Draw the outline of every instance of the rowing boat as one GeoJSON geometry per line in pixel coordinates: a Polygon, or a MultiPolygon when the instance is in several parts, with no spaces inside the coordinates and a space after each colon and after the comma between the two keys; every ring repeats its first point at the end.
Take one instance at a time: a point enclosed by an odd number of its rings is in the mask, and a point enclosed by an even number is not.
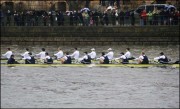
{"type": "Polygon", "coordinates": [[[140,68],[155,67],[166,67],[179,68],[179,66],[180,64],[1,64],[1,66],[14,67],[18,66],[29,67],[127,67],[136,68],[140,68]]]}
{"type": "MultiPolygon", "coordinates": [[[[58,60],[53,60],[53,63],[55,64],[59,64],[62,63],[58,60]]],[[[25,61],[21,59],[18,59],[17,62],[20,63],[25,63],[25,61]]],[[[43,63],[42,60],[36,60],[36,64],[40,64],[43,63]]],[[[99,60],[93,60],[90,62],[97,64],[99,63],[99,60]]],[[[1,64],[3,64],[7,63],[7,60],[1,60],[1,64]]],[[[135,63],[135,61],[133,60],[128,61],[131,63],[135,63]]],[[[117,63],[119,63],[114,61],[114,60],[110,63],[114,63],[112,64],[117,63]]]]}
{"type": "Polygon", "coordinates": [[[114,62],[114,61],[110,64],[98,64],[100,63],[96,60],[94,60],[93,59],[92,64],[82,64],[78,63],[68,64],[61,64],[61,62],[57,60],[55,60],[54,59],[53,64],[45,64],[40,61],[41,60],[36,60],[36,64],[24,64],[24,60],[19,60],[17,61],[21,64],[7,64],[7,60],[1,60],[1,66],[22,66],[26,67],[24,66],[29,67],[27,66],[34,67],[47,67],[51,66],[58,67],[87,67],[85,66],[90,67],[134,67],[138,68],[139,66],[139,68],[150,67],[167,67],[171,66],[169,67],[179,68],[179,64],[162,64],[158,63],[142,64],[137,64],[134,60],[130,60],[130,64],[122,64],[114,62]]]}

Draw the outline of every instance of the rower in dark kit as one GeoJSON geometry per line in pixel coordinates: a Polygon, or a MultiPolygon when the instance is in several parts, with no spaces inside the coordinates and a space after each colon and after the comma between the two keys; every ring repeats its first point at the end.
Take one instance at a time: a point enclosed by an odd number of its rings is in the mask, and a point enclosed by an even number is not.
{"type": "Polygon", "coordinates": [[[7,64],[19,64],[16,60],[15,62],[14,55],[11,55],[7,62],[7,64]]]}
{"type": "Polygon", "coordinates": [[[70,57],[69,52],[66,52],[66,55],[62,58],[60,60],[62,64],[71,64],[72,62],[71,55],[70,57]]]}
{"type": "Polygon", "coordinates": [[[158,63],[167,64],[169,63],[169,59],[165,56],[163,52],[161,52],[159,57],[155,57],[154,60],[160,62],[158,63]]]}
{"type": "Polygon", "coordinates": [[[30,53],[29,51],[28,56],[25,60],[25,64],[35,64],[35,60],[34,55],[33,57],[31,51],[30,53]]]}
{"type": "Polygon", "coordinates": [[[86,64],[91,64],[91,58],[88,54],[87,52],[84,52],[85,55],[83,57],[81,63],[86,64]]]}
{"type": "Polygon", "coordinates": [[[46,51],[45,55],[46,55],[44,62],[45,63],[49,64],[53,64],[53,60],[46,51]]]}
{"type": "Polygon", "coordinates": [[[138,59],[138,64],[149,64],[149,60],[147,56],[146,56],[144,52],[142,52],[138,59]]]}
{"type": "Polygon", "coordinates": [[[123,52],[120,53],[120,57],[119,58],[115,58],[121,60],[121,63],[124,64],[128,64],[129,63],[128,59],[123,52]]]}
{"type": "Polygon", "coordinates": [[[106,56],[104,52],[102,52],[102,56],[98,59],[100,59],[100,64],[109,64],[109,60],[108,56],[106,56]]]}

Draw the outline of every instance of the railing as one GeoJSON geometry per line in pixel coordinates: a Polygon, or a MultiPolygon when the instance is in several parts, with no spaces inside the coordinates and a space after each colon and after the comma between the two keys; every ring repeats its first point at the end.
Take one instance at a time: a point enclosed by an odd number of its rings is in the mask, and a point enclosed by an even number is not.
{"type": "Polygon", "coordinates": [[[1,21],[0,25],[3,26],[136,26],[157,25],[155,26],[162,25],[166,26],[171,25],[171,26],[175,25],[179,25],[180,23],[180,16],[176,17],[162,16],[159,15],[155,17],[154,16],[150,17],[147,17],[143,19],[141,19],[138,17],[113,17],[109,16],[108,18],[94,17],[95,16],[90,17],[87,19],[80,19],[78,16],[77,18],[68,16],[64,16],[64,20],[58,20],[56,16],[54,16],[51,18],[43,19],[43,17],[42,16],[38,17],[34,17],[32,18],[25,16],[26,17],[22,19],[22,17],[16,18],[13,16],[5,17],[1,17],[0,21],[1,21]]]}

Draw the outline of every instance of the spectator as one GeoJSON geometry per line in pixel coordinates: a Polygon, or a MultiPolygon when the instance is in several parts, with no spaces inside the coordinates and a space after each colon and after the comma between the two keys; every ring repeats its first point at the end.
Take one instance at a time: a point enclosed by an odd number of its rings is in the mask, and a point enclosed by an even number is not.
{"type": "Polygon", "coordinates": [[[83,17],[85,25],[86,26],[90,25],[89,24],[89,15],[87,11],[86,11],[84,12],[83,13],[83,17]]]}
{"type": "Polygon", "coordinates": [[[26,16],[24,12],[21,12],[20,16],[21,14],[20,18],[21,16],[21,21],[20,19],[21,23],[20,21],[21,25],[20,23],[21,26],[25,26],[25,24],[26,16]]]}
{"type": "Polygon", "coordinates": [[[78,21],[77,23],[78,19],[78,13],[75,11],[74,10],[73,17],[73,25],[74,23],[76,27],[77,25],[78,21]]]}
{"type": "Polygon", "coordinates": [[[163,25],[164,25],[164,19],[165,13],[163,9],[159,11],[161,12],[159,14],[160,18],[160,24],[163,25]]]}
{"type": "Polygon", "coordinates": [[[83,25],[84,27],[84,22],[83,17],[81,11],[78,11],[78,15],[79,25],[83,25]]]}
{"type": "Polygon", "coordinates": [[[73,26],[73,13],[71,11],[69,16],[70,18],[70,26],[73,26]]]}
{"type": "Polygon", "coordinates": [[[4,26],[4,14],[2,10],[0,10],[0,26],[4,26]]]}
{"type": "Polygon", "coordinates": [[[150,10],[147,14],[148,20],[150,25],[152,25],[153,15],[153,14],[150,10]]]}
{"type": "Polygon", "coordinates": [[[7,18],[6,26],[7,25],[9,25],[10,27],[11,23],[11,11],[9,9],[6,14],[7,18]]]}
{"type": "Polygon", "coordinates": [[[124,26],[124,18],[125,14],[123,10],[121,10],[119,14],[120,24],[122,26],[124,26]]]}
{"type": "Polygon", "coordinates": [[[44,26],[48,26],[47,25],[48,16],[46,12],[44,12],[42,16],[43,20],[43,22],[44,26]]]}
{"type": "Polygon", "coordinates": [[[58,26],[64,25],[64,16],[62,12],[60,11],[56,13],[57,20],[58,26]]]}
{"type": "Polygon", "coordinates": [[[179,21],[180,15],[178,10],[176,10],[174,16],[174,24],[177,25],[178,25],[179,21]]]}
{"type": "Polygon", "coordinates": [[[125,21],[124,19],[125,25],[129,26],[130,24],[130,12],[127,10],[125,13],[125,21]]]}
{"type": "Polygon", "coordinates": [[[131,20],[131,25],[134,26],[135,24],[135,19],[134,12],[131,12],[130,16],[131,20]]]}
{"type": "Polygon", "coordinates": [[[99,12],[99,16],[101,25],[104,25],[103,14],[104,13],[99,12]]]}
{"type": "Polygon", "coordinates": [[[54,22],[53,13],[51,12],[49,12],[49,16],[50,24],[49,26],[54,26],[54,22]]]}
{"type": "Polygon", "coordinates": [[[116,23],[116,18],[114,9],[111,13],[111,17],[112,25],[114,26],[116,23]]]}
{"type": "Polygon", "coordinates": [[[141,18],[143,22],[142,21],[142,26],[145,25],[146,25],[147,15],[146,10],[143,10],[141,13],[141,18]]]}
{"type": "Polygon", "coordinates": [[[158,25],[158,10],[155,8],[153,11],[153,25],[158,25]]]}
{"type": "Polygon", "coordinates": [[[97,26],[98,26],[98,22],[99,16],[97,11],[96,10],[93,14],[94,25],[95,23],[96,25],[97,26]]]}
{"type": "Polygon", "coordinates": [[[14,12],[14,26],[19,26],[18,23],[18,14],[15,10],[14,12]]]}
{"type": "Polygon", "coordinates": [[[90,18],[90,23],[89,21],[91,27],[94,23],[93,12],[90,12],[90,16],[89,14],[90,18]]]}
{"type": "Polygon", "coordinates": [[[39,24],[39,17],[37,13],[37,11],[35,11],[33,15],[34,15],[34,21],[35,19],[34,24],[34,26],[38,26],[39,24]]]}
{"type": "Polygon", "coordinates": [[[106,11],[104,11],[103,18],[103,20],[108,27],[109,21],[108,15],[106,11]]]}

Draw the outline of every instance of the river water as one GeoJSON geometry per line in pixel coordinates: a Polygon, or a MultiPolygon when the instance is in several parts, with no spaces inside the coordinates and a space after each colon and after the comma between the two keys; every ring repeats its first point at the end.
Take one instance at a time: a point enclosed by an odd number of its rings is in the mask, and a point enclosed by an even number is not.
{"type": "MultiPolygon", "coordinates": [[[[158,108],[179,108],[179,68],[163,67],[136,68],[120,67],[19,67],[11,67],[1,66],[1,107],[4,108],[70,108],[85,108],[83,107],[92,108],[158,108]]],[[[158,55],[160,51],[164,51],[171,59],[175,60],[179,58],[179,46],[129,46],[134,56],[138,56],[142,48],[144,48],[144,50],[148,55],[151,58],[158,55]]],[[[25,47],[29,47],[34,53],[38,53],[43,46],[16,46],[18,45],[8,46],[2,45],[1,48],[2,54],[6,50],[3,48],[11,47],[17,56],[22,52],[23,52],[25,47]]],[[[127,46],[121,45],[123,46],[111,46],[111,48],[115,49],[115,56],[118,56],[118,52],[124,51],[127,46]]],[[[105,51],[110,47],[106,46],[93,46],[98,52],[99,56],[101,51],[105,51]]],[[[46,46],[47,51],[53,54],[59,46],[46,46]]],[[[77,46],[80,50],[82,55],[83,51],[89,51],[90,46],[84,47],[77,46]]],[[[64,47],[66,46],[60,46],[65,50],[72,51],[72,46],[64,47]]]]}

